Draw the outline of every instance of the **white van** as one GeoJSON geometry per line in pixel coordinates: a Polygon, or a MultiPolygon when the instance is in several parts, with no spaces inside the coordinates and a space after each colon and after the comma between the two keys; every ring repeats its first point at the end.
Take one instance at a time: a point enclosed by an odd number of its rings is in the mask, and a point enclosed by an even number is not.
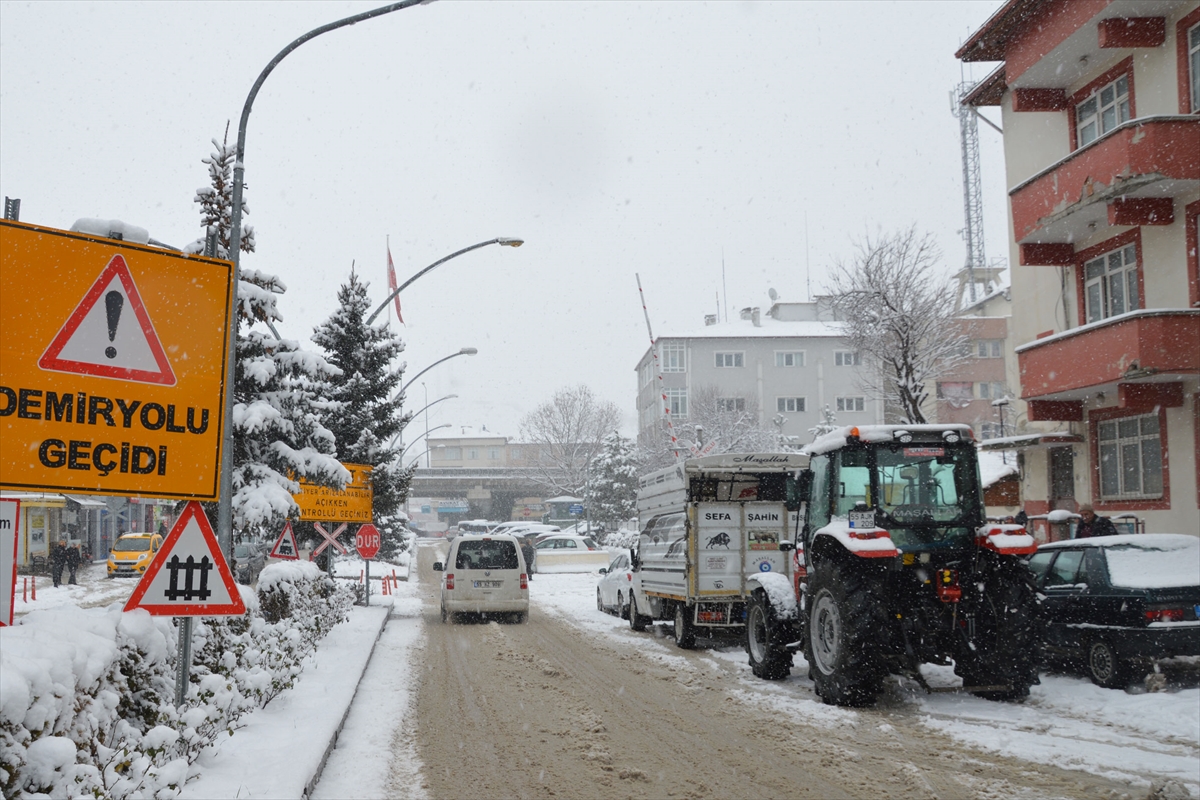
{"type": "Polygon", "coordinates": [[[434,562],[434,570],[443,573],[440,600],[442,622],[452,621],[455,614],[468,613],[500,616],[517,623],[524,622],[529,610],[528,573],[519,544],[515,537],[504,535],[460,535],[452,542],[446,563],[434,562]]]}

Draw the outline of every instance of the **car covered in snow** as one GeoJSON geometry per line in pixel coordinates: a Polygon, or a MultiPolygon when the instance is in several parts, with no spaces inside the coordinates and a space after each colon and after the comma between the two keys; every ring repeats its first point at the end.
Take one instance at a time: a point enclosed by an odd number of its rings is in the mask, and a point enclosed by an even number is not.
{"type": "Polygon", "coordinates": [[[1043,653],[1048,661],[1079,665],[1097,685],[1120,689],[1145,676],[1155,659],[1200,655],[1200,537],[1176,534],[1143,534],[1094,537],[1043,544],[1029,560],[1041,595],[1044,630],[1043,653]]]}
{"type": "Polygon", "coordinates": [[[571,572],[596,572],[608,566],[611,556],[591,538],[587,537],[558,534],[553,534],[539,540],[535,546],[537,572],[542,573],[571,572]]]}
{"type": "Polygon", "coordinates": [[[528,574],[517,539],[511,536],[462,534],[455,538],[450,547],[446,562],[434,562],[434,571],[443,573],[440,596],[442,622],[452,621],[459,614],[477,614],[486,617],[501,617],[517,623],[525,621],[529,607],[528,574]]]}
{"type": "Polygon", "coordinates": [[[632,586],[632,573],[629,553],[620,553],[609,563],[608,567],[600,569],[601,577],[597,586],[597,606],[599,610],[626,618],[632,586]]]}

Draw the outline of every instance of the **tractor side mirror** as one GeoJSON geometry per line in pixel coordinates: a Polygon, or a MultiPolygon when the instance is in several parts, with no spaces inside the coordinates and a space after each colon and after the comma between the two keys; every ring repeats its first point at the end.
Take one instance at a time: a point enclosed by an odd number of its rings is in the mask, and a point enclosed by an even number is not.
{"type": "Polygon", "coordinates": [[[785,504],[788,511],[798,511],[809,499],[813,478],[812,470],[805,469],[797,471],[794,476],[790,477],[787,483],[787,491],[785,504]]]}

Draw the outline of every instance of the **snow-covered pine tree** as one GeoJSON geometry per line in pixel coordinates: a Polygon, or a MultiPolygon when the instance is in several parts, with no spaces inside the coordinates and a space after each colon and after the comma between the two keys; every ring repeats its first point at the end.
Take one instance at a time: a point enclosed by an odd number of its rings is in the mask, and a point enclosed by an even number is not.
{"type": "Polygon", "coordinates": [[[387,321],[370,327],[364,323],[372,307],[367,295],[367,287],[352,270],[348,279],[338,290],[338,307],[328,319],[315,329],[312,341],[324,350],[329,362],[340,369],[340,374],[329,382],[328,396],[338,404],[339,411],[326,417],[325,423],[337,439],[340,458],[345,462],[372,465],[374,523],[381,533],[381,557],[386,558],[402,551],[407,545],[400,512],[406,499],[413,469],[405,469],[399,462],[399,449],[394,445],[410,418],[402,412],[402,398],[394,396],[402,380],[403,368],[392,369],[391,363],[404,349],[404,343],[389,328],[387,321]]]}
{"type": "MultiPolygon", "coordinates": [[[[340,371],[315,352],[305,351],[298,342],[252,329],[256,322],[282,321],[276,301],[287,289],[277,276],[242,267],[237,294],[239,330],[232,401],[233,405],[233,526],[239,534],[275,534],[287,518],[297,518],[299,510],[291,495],[300,489],[296,479],[303,478],[317,484],[341,488],[350,476],[337,459],[334,435],[324,426],[321,419],[337,410],[337,403],[328,399],[322,390],[340,371]]],[[[202,227],[216,226],[219,257],[228,257],[231,232],[232,186],[230,176],[234,151],[213,139],[217,151],[202,161],[209,165],[210,186],[197,191],[196,201],[202,206],[202,227]]],[[[256,247],[252,230],[245,229],[240,250],[251,253],[256,247]]],[[[203,238],[186,249],[192,252],[203,251],[203,238]]]]}
{"type": "MultiPolygon", "coordinates": [[[[211,140],[215,151],[201,162],[208,165],[210,184],[196,190],[194,202],[201,205],[201,227],[206,230],[211,225],[218,231],[217,258],[229,258],[232,226],[232,193],[233,189],[232,170],[236,157],[236,149],[228,145],[229,124],[227,120],[224,138],[220,143],[215,139],[211,140]]],[[[243,222],[239,249],[243,252],[254,252],[256,245],[254,227],[243,222]]],[[[204,250],[205,240],[203,236],[184,248],[185,252],[200,253],[204,250]]],[[[243,198],[242,210],[243,220],[249,213],[248,205],[243,198]]]]}
{"type": "Polygon", "coordinates": [[[584,491],[589,517],[594,521],[602,522],[608,532],[615,532],[621,524],[637,514],[636,498],[638,483],[638,471],[633,443],[614,432],[604,437],[600,451],[592,460],[589,466],[589,476],[584,491]]]}

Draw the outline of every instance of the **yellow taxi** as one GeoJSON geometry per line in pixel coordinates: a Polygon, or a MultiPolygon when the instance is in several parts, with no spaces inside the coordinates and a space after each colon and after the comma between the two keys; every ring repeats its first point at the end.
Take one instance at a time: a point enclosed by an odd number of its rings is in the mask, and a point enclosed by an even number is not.
{"type": "Polygon", "coordinates": [[[108,577],[127,576],[142,576],[162,545],[162,535],[148,533],[131,533],[120,536],[112,548],[107,563],[108,577]]]}

